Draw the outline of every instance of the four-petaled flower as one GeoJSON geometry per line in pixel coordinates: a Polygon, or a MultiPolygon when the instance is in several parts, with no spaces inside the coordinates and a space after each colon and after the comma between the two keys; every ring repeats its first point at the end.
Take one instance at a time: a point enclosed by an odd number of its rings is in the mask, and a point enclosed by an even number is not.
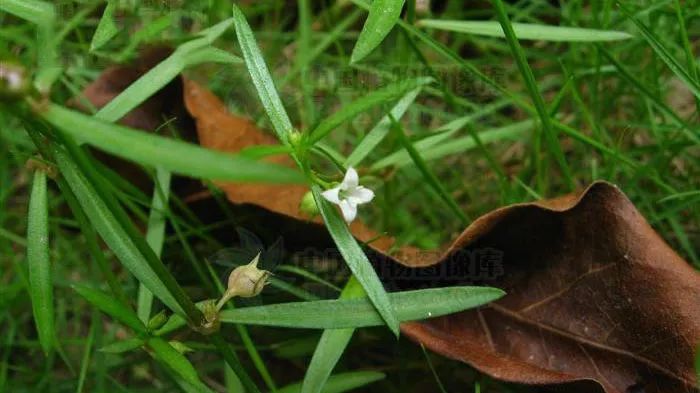
{"type": "Polygon", "coordinates": [[[359,185],[359,179],[356,170],[349,166],[342,182],[336,187],[324,191],[322,195],[325,199],[339,206],[346,222],[349,223],[355,219],[358,205],[370,202],[374,197],[374,192],[367,188],[359,185]]]}

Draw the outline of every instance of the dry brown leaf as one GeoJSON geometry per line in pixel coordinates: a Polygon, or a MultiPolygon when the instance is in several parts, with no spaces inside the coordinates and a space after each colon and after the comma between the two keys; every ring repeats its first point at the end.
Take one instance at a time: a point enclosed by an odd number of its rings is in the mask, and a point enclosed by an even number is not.
{"type": "Polygon", "coordinates": [[[490,249],[501,251],[503,275],[486,283],[506,290],[508,295],[487,307],[423,322],[404,324],[403,332],[440,354],[466,362],[485,373],[501,380],[530,384],[553,384],[570,383],[565,389],[587,392],[604,390],[609,393],[642,392],[697,392],[693,368],[693,351],[700,339],[700,276],[659,237],[620,190],[606,183],[596,183],[579,196],[572,196],[544,202],[511,206],[497,210],[478,219],[455,241],[445,257],[438,261],[447,270],[465,261],[456,254],[469,255],[479,250],[490,249]]]}
{"type": "MultiPolygon", "coordinates": [[[[478,309],[420,322],[402,324],[402,331],[434,351],[469,364],[492,377],[506,381],[562,388],[566,391],[619,393],[644,392],[696,392],[693,367],[693,348],[700,340],[700,276],[657,235],[622,192],[608,183],[596,183],[583,193],[546,201],[501,208],[478,219],[464,231],[445,253],[436,258],[406,248],[394,258],[383,254],[394,241],[386,236],[369,245],[375,250],[368,254],[387,286],[393,289],[472,283],[494,286],[506,290],[508,294],[496,303],[478,309]],[[481,261],[488,274],[477,271],[481,261]]],[[[294,247],[313,245],[321,248],[333,245],[322,226],[300,215],[297,206],[306,189],[300,186],[220,184],[231,201],[275,222],[274,230],[294,247]]],[[[251,145],[276,143],[274,138],[260,131],[249,121],[229,114],[218,98],[194,82],[186,81],[184,98],[187,108],[195,119],[200,142],[204,147],[235,152],[251,145]]],[[[358,222],[351,227],[357,238],[366,242],[377,235],[358,222]]],[[[276,161],[291,164],[287,158],[275,157],[276,161]]],[[[204,209],[210,214],[217,214],[209,206],[204,209]]]]}

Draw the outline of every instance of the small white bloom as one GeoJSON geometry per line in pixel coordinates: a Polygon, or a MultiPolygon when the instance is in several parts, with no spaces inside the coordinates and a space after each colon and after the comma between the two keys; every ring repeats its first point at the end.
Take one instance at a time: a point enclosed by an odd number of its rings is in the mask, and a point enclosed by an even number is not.
{"type": "Polygon", "coordinates": [[[356,170],[349,166],[342,182],[336,187],[330,189],[323,192],[322,196],[329,201],[339,206],[346,222],[349,223],[353,221],[357,214],[357,206],[371,201],[374,197],[374,192],[367,188],[359,185],[359,179],[356,170]]]}

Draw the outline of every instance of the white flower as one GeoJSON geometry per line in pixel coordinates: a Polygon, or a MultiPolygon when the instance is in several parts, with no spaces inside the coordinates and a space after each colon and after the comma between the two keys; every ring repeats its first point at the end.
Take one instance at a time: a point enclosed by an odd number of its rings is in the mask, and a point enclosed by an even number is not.
{"type": "Polygon", "coordinates": [[[321,194],[325,199],[339,206],[346,222],[349,223],[353,221],[357,214],[357,206],[371,201],[374,197],[374,192],[367,188],[359,185],[359,179],[356,170],[349,166],[342,182],[338,186],[325,191],[321,194]]]}

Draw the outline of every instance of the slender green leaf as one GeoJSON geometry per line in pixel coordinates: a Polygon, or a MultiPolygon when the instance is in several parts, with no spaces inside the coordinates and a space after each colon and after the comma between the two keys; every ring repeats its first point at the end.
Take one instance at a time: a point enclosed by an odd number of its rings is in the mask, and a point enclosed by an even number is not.
{"type": "MultiPolygon", "coordinates": [[[[156,256],[160,258],[162,250],[165,234],[166,217],[164,213],[167,207],[169,193],[170,187],[171,173],[159,167],[156,170],[156,178],[149,216],[147,226],[146,241],[154,252],[156,256]]],[[[140,320],[146,323],[149,321],[152,307],[153,294],[141,283],[139,283],[137,302],[137,314],[140,320]]]]}
{"type": "Polygon", "coordinates": [[[349,156],[345,162],[345,166],[354,167],[362,161],[384,138],[388,134],[391,124],[390,115],[396,119],[401,118],[408,108],[414,101],[420,92],[421,88],[416,88],[403,96],[395,105],[391,110],[389,115],[384,116],[365,136],[349,156]]]}
{"type": "Polygon", "coordinates": [[[152,350],[156,358],[167,366],[186,381],[194,386],[201,386],[202,384],[195,369],[185,356],[173,348],[171,344],[159,337],[150,337],[146,343],[152,350]]]}
{"type": "Polygon", "coordinates": [[[695,359],[696,379],[698,381],[698,385],[700,388],[700,346],[697,350],[696,358],[695,359]]]}
{"type": "MultiPolygon", "coordinates": [[[[460,128],[452,128],[430,136],[414,143],[416,150],[420,152],[424,160],[428,161],[441,158],[450,154],[461,153],[477,147],[476,140],[470,135],[454,139],[448,139],[460,128]]],[[[534,126],[534,120],[526,120],[503,127],[496,128],[480,132],[478,135],[482,143],[491,143],[506,140],[512,140],[520,138],[534,126]]],[[[375,171],[390,166],[402,167],[411,163],[412,161],[408,153],[403,149],[389,155],[383,159],[378,161],[371,166],[371,170],[375,171]]]]}
{"type": "Polygon", "coordinates": [[[679,79],[686,85],[697,98],[700,98],[700,82],[695,79],[679,62],[663,44],[659,39],[648,27],[643,24],[635,17],[634,17],[624,5],[620,4],[620,7],[623,11],[635,25],[642,34],[642,35],[656,53],[679,79]]]}
{"type": "Polygon", "coordinates": [[[371,4],[368,16],[351,54],[351,63],[359,62],[375,49],[384,39],[398,21],[404,4],[404,0],[374,0],[371,4]]]}
{"type": "MultiPolygon", "coordinates": [[[[360,299],[342,299],[284,303],[255,307],[248,307],[222,311],[220,320],[224,323],[236,323],[297,328],[320,329],[335,329],[380,326],[384,324],[383,316],[379,314],[368,297],[360,299]]],[[[449,314],[480,306],[504,296],[504,292],[500,289],[487,287],[449,287],[389,293],[387,297],[393,307],[397,318],[400,322],[426,319],[449,314]]]]}
{"type": "MultiPolygon", "coordinates": [[[[519,40],[538,40],[563,42],[585,42],[622,40],[634,37],[626,32],[607,30],[602,30],[574,27],[544,25],[540,24],[511,23],[514,31],[519,40]]],[[[450,20],[423,19],[416,24],[419,26],[463,33],[487,36],[505,38],[505,35],[499,22],[493,21],[472,21],[450,20]]]]}
{"type": "Polygon", "coordinates": [[[110,153],[146,165],[163,168],[173,172],[198,178],[247,182],[261,182],[284,183],[302,182],[304,178],[298,171],[290,168],[258,161],[231,154],[215,151],[182,141],[142,132],[108,122],[50,103],[46,109],[40,112],[41,116],[54,126],[70,136],[110,153]]]}
{"type": "MultiPolygon", "coordinates": [[[[317,393],[322,391],[335,366],[345,350],[354,332],[355,328],[347,328],[343,329],[326,329],[319,340],[304,378],[301,389],[301,393],[317,393]]],[[[347,299],[360,298],[365,296],[364,290],[354,276],[351,276],[341,294],[339,299],[347,299]]]]}
{"type": "Polygon", "coordinates": [[[93,351],[93,345],[97,329],[100,324],[99,313],[95,310],[93,310],[93,315],[91,320],[90,327],[82,358],[81,363],[80,371],[78,379],[78,386],[75,393],[81,393],[84,387],[87,374],[90,364],[91,355],[93,351]]]}
{"type": "Polygon", "coordinates": [[[396,100],[405,94],[422,86],[430,83],[434,80],[429,77],[421,77],[397,81],[382,88],[371,92],[367,94],[324,119],[311,133],[309,137],[309,143],[315,143],[324,137],[346,121],[347,121],[375,106],[396,100]]]}
{"type": "Polygon", "coordinates": [[[171,309],[178,313],[183,314],[184,312],[157,274],[151,269],[149,264],[110,210],[105,202],[97,193],[94,188],[81,172],[73,160],[61,148],[55,147],[53,151],[54,157],[63,177],[77,198],[83,210],[96,230],[126,268],[156,296],[171,309]]]}
{"type": "MultiPolygon", "coordinates": [[[[323,393],[341,393],[357,389],[371,383],[381,380],[385,378],[385,374],[373,371],[361,371],[359,372],[350,372],[337,374],[330,377],[321,391],[323,393]]],[[[303,392],[302,387],[300,383],[290,385],[286,386],[276,391],[276,393],[294,393],[303,392]]]]}
{"type": "Polygon", "coordinates": [[[235,56],[229,54],[223,55],[221,50],[207,49],[215,39],[221,35],[233,23],[231,19],[227,19],[199,33],[197,38],[179,46],[170,56],[154,67],[130,85],[116,97],[98,111],[95,116],[108,122],[116,122],[151,96],[180,74],[186,67],[205,62],[223,62],[227,63],[239,61],[235,56]]]}
{"type": "Polygon", "coordinates": [[[90,303],[99,309],[104,313],[124,324],[140,334],[147,334],[147,328],[138,318],[134,312],[116,299],[101,291],[82,284],[73,284],[73,289],[90,303]]]}
{"type": "Polygon", "coordinates": [[[73,288],[90,303],[106,314],[126,325],[145,338],[147,346],[151,348],[155,357],[175,372],[186,381],[195,386],[199,386],[201,382],[194,368],[185,357],[176,350],[166,341],[159,337],[154,336],[148,337],[149,332],[146,327],[137,316],[136,313],[114,298],[101,291],[84,285],[74,284],[73,288]]]}
{"type": "MultiPolygon", "coordinates": [[[[313,185],[312,192],[316,203],[326,224],[328,230],[343,257],[353,274],[362,285],[369,298],[390,329],[395,335],[399,336],[399,322],[388,295],[371,264],[357,242],[349,231],[348,227],[334,208],[322,197],[320,187],[313,185]]],[[[333,314],[326,314],[327,317],[333,314]]]]}
{"type": "Polygon", "coordinates": [[[100,348],[99,351],[101,352],[117,354],[126,352],[134,350],[140,348],[144,343],[143,339],[137,338],[128,338],[130,339],[121,340],[108,344],[100,348]]]}
{"type": "Polygon", "coordinates": [[[46,174],[38,169],[34,174],[34,179],[30,198],[27,222],[27,253],[29,280],[29,287],[32,303],[32,309],[41,347],[47,356],[55,346],[55,338],[52,269],[49,257],[48,199],[46,174]]]}
{"type": "Polygon", "coordinates": [[[107,4],[92,39],[90,46],[90,50],[91,52],[103,46],[117,34],[119,30],[114,21],[114,13],[116,9],[117,3],[116,1],[110,0],[107,4]]]}
{"type": "Polygon", "coordinates": [[[287,144],[289,135],[293,131],[293,127],[275,87],[261,52],[257,45],[252,31],[242,11],[234,3],[233,8],[233,18],[238,40],[248,71],[255,86],[264,108],[272,124],[274,130],[277,136],[283,143],[287,144]]]}

